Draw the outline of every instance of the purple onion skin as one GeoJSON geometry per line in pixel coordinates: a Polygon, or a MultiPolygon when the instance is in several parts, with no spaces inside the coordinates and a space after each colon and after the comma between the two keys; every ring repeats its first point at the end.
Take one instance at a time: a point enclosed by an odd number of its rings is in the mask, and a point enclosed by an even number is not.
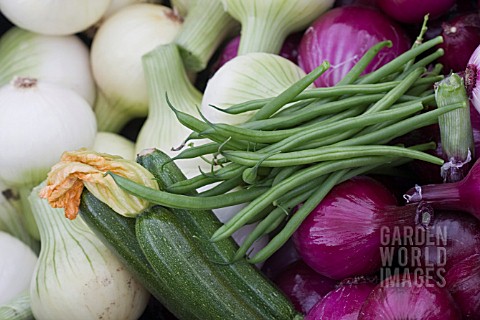
{"type": "Polygon", "coordinates": [[[438,269],[443,278],[446,273],[457,265],[462,260],[474,254],[480,254],[480,221],[469,215],[463,212],[443,211],[436,211],[433,223],[427,230],[419,229],[423,234],[420,239],[421,243],[419,245],[413,244],[410,249],[415,250],[416,255],[411,254],[419,259],[411,259],[412,267],[434,268],[438,269]]]}
{"type": "Polygon", "coordinates": [[[345,75],[358,61],[369,48],[381,41],[390,40],[394,43],[391,48],[383,48],[372,61],[365,71],[366,74],[378,68],[410,48],[410,42],[404,30],[389,19],[379,11],[372,8],[360,6],[341,6],[333,9],[320,16],[305,32],[299,46],[298,64],[306,73],[310,72],[325,60],[329,60],[331,67],[325,73],[314,82],[317,87],[325,87],[332,86],[339,82],[345,75]]]}
{"type": "Polygon", "coordinates": [[[423,281],[411,274],[393,276],[386,279],[374,288],[362,307],[357,320],[379,320],[377,319],[390,320],[418,319],[425,320],[460,320],[461,318],[458,307],[446,288],[439,286],[432,282],[423,281]]]}
{"type": "Polygon", "coordinates": [[[377,3],[380,8],[389,16],[399,22],[404,23],[421,23],[423,20],[425,15],[429,13],[429,19],[435,19],[448,12],[455,4],[456,0],[424,0],[420,1],[416,0],[378,0],[377,3]]]}
{"type": "Polygon", "coordinates": [[[328,278],[317,273],[302,261],[300,260],[290,266],[282,272],[273,280],[279,288],[290,300],[297,310],[303,313],[307,313],[319,300],[329,292],[334,289],[338,282],[335,280],[328,278]]]}
{"type": "Polygon", "coordinates": [[[464,71],[468,63],[470,57],[480,43],[480,15],[477,13],[470,13],[468,14],[463,14],[452,19],[444,22],[441,25],[442,30],[441,34],[444,40],[444,42],[438,46],[444,49],[445,54],[437,60],[444,65],[443,73],[447,74],[451,72],[460,72],[464,71]]]}
{"type": "Polygon", "coordinates": [[[359,283],[350,283],[341,285],[336,289],[330,292],[315,304],[305,316],[304,320],[357,320],[361,308],[369,295],[376,286],[376,284],[371,282],[363,282],[359,283]]]}
{"type": "Polygon", "coordinates": [[[415,217],[416,207],[396,207],[396,197],[384,186],[374,179],[361,176],[353,178],[334,187],[314,210],[309,215],[298,228],[292,237],[297,250],[304,261],[313,269],[321,274],[334,279],[340,280],[350,277],[367,275],[377,272],[382,264],[380,253],[382,228],[401,227],[408,225],[415,225],[415,217]]]}
{"type": "Polygon", "coordinates": [[[447,287],[454,299],[457,303],[463,315],[464,319],[477,319],[480,315],[480,254],[475,254],[459,262],[448,271],[446,275],[447,287]]]}

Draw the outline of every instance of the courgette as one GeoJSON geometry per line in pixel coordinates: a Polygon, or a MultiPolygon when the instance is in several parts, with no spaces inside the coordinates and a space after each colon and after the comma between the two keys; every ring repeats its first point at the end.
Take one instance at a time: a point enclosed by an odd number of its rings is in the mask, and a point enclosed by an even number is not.
{"type": "MultiPolygon", "coordinates": [[[[278,288],[253,265],[242,259],[232,264],[231,260],[239,246],[230,238],[215,242],[210,242],[210,236],[222,225],[211,210],[195,210],[169,209],[180,221],[183,226],[194,238],[196,243],[201,245],[197,246],[195,250],[191,251],[187,248],[178,254],[190,255],[194,253],[203,256],[211,263],[215,264],[215,274],[219,287],[227,283],[230,289],[241,293],[237,303],[256,309],[259,316],[251,319],[301,319],[302,317],[290,302],[278,288]]],[[[160,188],[163,189],[172,184],[185,179],[184,175],[168,155],[156,149],[149,149],[142,152],[137,158],[137,162],[149,170],[155,177],[160,188]]]]}
{"type": "Polygon", "coordinates": [[[262,319],[262,314],[250,305],[244,302],[241,296],[246,293],[236,290],[234,285],[218,274],[219,266],[211,262],[200,250],[201,244],[194,234],[184,226],[179,217],[166,208],[159,206],[154,206],[142,213],[136,220],[137,238],[148,260],[158,276],[168,280],[170,287],[174,289],[170,294],[172,301],[176,301],[176,307],[171,312],[181,319],[243,319],[247,320],[262,319]]]}
{"type": "MultiPolygon", "coordinates": [[[[135,218],[127,218],[118,214],[85,189],[80,206],[80,216],[108,247],[119,257],[126,267],[152,294],[160,303],[179,319],[198,319],[207,320],[219,318],[224,319],[299,319],[303,318],[279,289],[254,266],[244,260],[233,263],[229,262],[238,247],[232,239],[227,239],[213,243],[209,241],[212,234],[221,224],[212,211],[168,209],[155,206],[135,218]],[[177,245],[182,240],[183,245],[173,250],[159,243],[170,241],[162,235],[168,231],[171,239],[175,239],[171,246],[177,245]],[[181,263],[177,261],[198,261],[193,264],[181,263]],[[159,231],[159,224],[165,229],[164,233],[159,231]]],[[[186,178],[168,156],[157,149],[139,156],[137,161],[153,173],[161,188],[186,178]]]]}

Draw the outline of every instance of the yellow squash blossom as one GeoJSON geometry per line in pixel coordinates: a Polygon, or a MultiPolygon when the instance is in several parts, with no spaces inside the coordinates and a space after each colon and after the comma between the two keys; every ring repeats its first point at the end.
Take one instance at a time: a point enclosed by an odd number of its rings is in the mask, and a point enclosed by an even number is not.
{"type": "Polygon", "coordinates": [[[148,201],[136,197],[122,190],[107,173],[109,171],[154,189],[159,189],[154,177],[150,172],[136,162],[112,155],[96,152],[82,148],[78,150],[65,152],[61,157],[60,162],[53,166],[47,177],[46,185],[40,192],[40,196],[47,199],[51,206],[55,208],[64,208],[66,217],[70,219],[75,219],[78,213],[83,188],[86,187],[93,195],[106,204],[119,214],[129,217],[135,216],[149,205],[148,201]]]}

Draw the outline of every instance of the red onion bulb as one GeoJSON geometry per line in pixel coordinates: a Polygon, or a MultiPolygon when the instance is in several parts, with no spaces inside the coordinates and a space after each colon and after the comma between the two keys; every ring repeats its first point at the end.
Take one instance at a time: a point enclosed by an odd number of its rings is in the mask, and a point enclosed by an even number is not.
{"type": "Polygon", "coordinates": [[[381,41],[390,40],[394,43],[391,48],[383,48],[372,61],[364,72],[368,73],[378,68],[410,48],[410,42],[403,29],[393,23],[379,11],[371,8],[359,6],[343,6],[331,10],[320,16],[305,32],[300,43],[298,60],[300,67],[309,73],[326,59],[332,66],[314,82],[317,87],[333,86],[342,79],[345,75],[358,61],[369,48],[381,41]]]}
{"type": "Polygon", "coordinates": [[[378,0],[377,3],[380,8],[389,16],[396,20],[403,23],[419,23],[423,21],[425,15],[429,13],[429,19],[435,19],[448,12],[451,7],[455,4],[456,0],[420,0],[422,1],[414,0],[378,0]]]}
{"type": "Polygon", "coordinates": [[[458,263],[449,270],[446,275],[447,287],[448,289],[459,306],[462,313],[465,319],[477,319],[480,314],[480,254],[475,254],[465,259],[458,263]]]}
{"type": "MultiPolygon", "coordinates": [[[[416,268],[420,267],[429,269],[430,270],[437,269],[436,275],[444,278],[446,273],[457,265],[457,263],[474,254],[480,254],[480,221],[465,213],[449,211],[447,212],[436,212],[431,226],[426,229],[420,229],[417,234],[419,239],[413,239],[410,249],[412,252],[410,256],[416,258],[411,260],[412,267],[416,268]]],[[[443,278],[438,281],[445,281],[443,278]]]]}
{"type": "Polygon", "coordinates": [[[330,292],[315,304],[305,316],[304,320],[316,320],[320,319],[325,320],[357,320],[360,311],[362,306],[371,292],[376,287],[376,283],[361,278],[359,279],[355,279],[343,281],[336,289],[330,292]]]}
{"type": "Polygon", "coordinates": [[[322,297],[335,288],[337,281],[326,277],[319,274],[306,265],[303,261],[299,260],[291,265],[276,277],[274,281],[280,289],[290,300],[299,312],[307,313],[322,297]]]}
{"type": "Polygon", "coordinates": [[[356,177],[334,187],[314,210],[309,215],[298,228],[292,237],[298,252],[304,261],[313,269],[319,273],[328,277],[339,280],[351,277],[367,275],[377,272],[382,266],[381,248],[383,239],[382,234],[396,228],[401,232],[405,227],[414,228],[421,206],[396,206],[396,198],[386,187],[374,179],[366,177],[356,177]]]}
{"type": "Polygon", "coordinates": [[[416,278],[414,274],[405,274],[390,277],[381,282],[371,293],[362,307],[359,315],[358,320],[371,320],[386,319],[393,320],[410,319],[433,320],[459,320],[461,319],[458,307],[454,301],[446,288],[438,286],[434,282],[424,281],[420,278],[416,278]]]}
{"type": "Polygon", "coordinates": [[[444,41],[439,47],[444,49],[444,55],[437,60],[444,65],[444,69],[443,70],[445,74],[452,72],[463,72],[467,66],[470,57],[480,43],[480,15],[477,13],[471,13],[458,16],[450,20],[444,21],[441,25],[442,30],[441,34],[444,40],[444,41]]]}

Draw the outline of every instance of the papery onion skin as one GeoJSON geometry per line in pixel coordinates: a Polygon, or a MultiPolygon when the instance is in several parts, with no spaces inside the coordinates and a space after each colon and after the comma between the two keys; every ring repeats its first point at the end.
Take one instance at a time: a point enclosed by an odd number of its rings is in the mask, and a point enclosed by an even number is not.
{"type": "Polygon", "coordinates": [[[434,320],[461,320],[458,308],[448,291],[443,287],[441,287],[430,281],[416,277],[412,274],[406,274],[404,275],[395,275],[388,278],[375,287],[362,307],[359,315],[358,320],[376,320],[381,319],[390,320],[411,319],[434,320]]]}
{"type": "Polygon", "coordinates": [[[356,280],[353,283],[343,282],[334,290],[330,292],[315,304],[305,316],[305,320],[357,320],[361,308],[369,295],[376,286],[376,283],[368,281],[356,280]]]}
{"type": "Polygon", "coordinates": [[[314,270],[328,277],[339,280],[349,277],[359,276],[372,274],[379,270],[382,264],[380,253],[380,248],[382,240],[382,228],[390,228],[415,225],[416,207],[397,207],[394,195],[384,186],[372,178],[361,176],[349,180],[334,187],[330,192],[303,222],[293,235],[293,240],[298,251],[303,260],[314,270]]]}
{"type": "Polygon", "coordinates": [[[29,31],[16,27],[12,27],[4,34],[0,40],[0,85],[8,84],[15,76],[26,77],[30,77],[64,86],[77,92],[91,104],[92,106],[95,100],[96,91],[90,64],[90,53],[88,48],[78,37],[73,35],[65,36],[55,36],[43,35],[29,31]]]}
{"type": "Polygon", "coordinates": [[[286,295],[290,300],[298,311],[306,313],[324,296],[335,288],[337,281],[318,274],[301,260],[299,260],[292,264],[274,278],[274,282],[286,295]]]}
{"type": "Polygon", "coordinates": [[[364,73],[373,71],[410,48],[410,42],[404,30],[392,22],[379,11],[371,8],[358,6],[345,6],[333,9],[319,17],[305,32],[299,46],[298,64],[308,73],[313,70],[325,60],[329,61],[332,67],[314,82],[317,87],[333,86],[342,79],[345,74],[352,68],[370,47],[384,40],[391,40],[393,44],[391,48],[383,48],[366,69],[364,73]]]}
{"type": "Polygon", "coordinates": [[[457,303],[465,319],[477,319],[480,314],[480,296],[479,292],[480,284],[480,254],[477,253],[459,262],[448,271],[445,277],[446,279],[448,289],[457,303]]]}
{"type": "Polygon", "coordinates": [[[58,160],[64,151],[76,149],[93,145],[97,128],[95,117],[90,105],[82,97],[72,90],[53,84],[32,79],[26,81],[30,83],[34,82],[33,87],[21,88],[22,79],[16,79],[12,84],[3,86],[0,90],[0,131],[0,144],[5,152],[0,152],[0,178],[10,185],[20,187],[32,187],[45,179],[50,169],[58,160]]]}
{"type": "Polygon", "coordinates": [[[111,0],[79,0],[69,1],[43,0],[42,1],[32,0],[13,1],[9,0],[0,0],[0,6],[3,14],[16,25],[20,27],[37,33],[51,35],[71,35],[84,30],[91,26],[99,20],[106,11],[109,5],[111,0]]]}
{"type": "Polygon", "coordinates": [[[380,8],[389,16],[397,21],[404,23],[419,23],[423,21],[425,15],[429,13],[429,19],[435,19],[448,12],[449,9],[455,4],[456,0],[424,0],[420,1],[414,0],[378,0],[377,3],[380,8]]]}

